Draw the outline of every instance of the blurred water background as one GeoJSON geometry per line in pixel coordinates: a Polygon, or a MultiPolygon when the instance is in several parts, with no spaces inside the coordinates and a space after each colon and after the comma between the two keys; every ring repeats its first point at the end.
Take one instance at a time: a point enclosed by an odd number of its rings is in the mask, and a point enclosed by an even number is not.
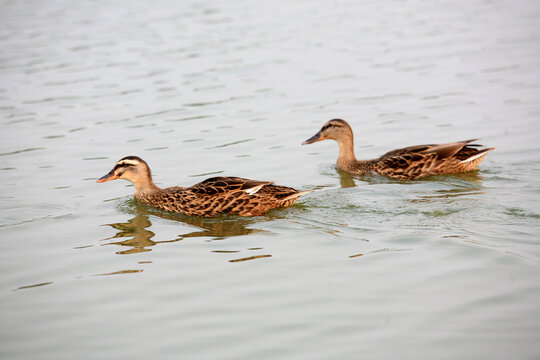
{"type": "Polygon", "coordinates": [[[540,224],[540,4],[529,0],[413,1],[119,1],[5,0],[0,5],[0,271],[0,358],[5,359],[471,359],[540,359],[540,224]],[[190,185],[216,175],[232,175],[270,181],[303,189],[319,189],[290,208],[273,211],[264,217],[200,219],[158,212],[136,203],[128,182],[94,183],[125,155],[139,155],[149,163],[159,186],[190,185]],[[357,157],[370,159],[396,147],[477,138],[498,149],[488,155],[477,172],[404,183],[377,177],[354,177],[336,170],[337,144],[328,141],[302,147],[300,143],[315,133],[326,120],[338,117],[348,120],[355,131],[357,157]]]}

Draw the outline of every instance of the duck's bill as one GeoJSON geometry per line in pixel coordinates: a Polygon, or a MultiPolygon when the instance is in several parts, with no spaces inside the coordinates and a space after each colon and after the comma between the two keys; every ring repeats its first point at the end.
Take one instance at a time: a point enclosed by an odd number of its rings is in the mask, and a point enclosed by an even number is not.
{"type": "Polygon", "coordinates": [[[112,180],[118,179],[120,177],[116,176],[113,172],[110,172],[97,180],[98,183],[101,183],[106,182],[112,180]]]}
{"type": "Polygon", "coordinates": [[[321,141],[327,139],[323,136],[322,135],[320,131],[313,136],[302,143],[302,145],[311,144],[315,142],[321,141]]]}

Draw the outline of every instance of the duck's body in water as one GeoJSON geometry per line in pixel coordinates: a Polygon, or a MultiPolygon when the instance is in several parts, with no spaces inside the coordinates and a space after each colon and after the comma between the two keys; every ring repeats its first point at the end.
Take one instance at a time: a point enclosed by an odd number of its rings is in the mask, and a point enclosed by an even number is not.
{"type": "Polygon", "coordinates": [[[416,145],[390,151],[378,158],[369,160],[357,160],[354,153],[354,138],[352,129],[346,121],[339,119],[333,119],[324,124],[320,131],[312,137],[304,142],[303,145],[327,139],[332,139],[338,142],[340,149],[337,161],[337,166],[344,171],[354,174],[365,174],[374,173],[402,180],[411,180],[426,176],[432,175],[465,172],[476,169],[487,153],[495,149],[494,147],[480,149],[481,145],[471,144],[475,139],[443,144],[416,145]]]}
{"type": "Polygon", "coordinates": [[[135,187],[135,196],[140,202],[162,210],[183,213],[188,215],[205,217],[223,214],[231,214],[243,216],[259,216],[274,208],[288,206],[294,204],[300,196],[310,191],[299,191],[290,187],[275,185],[269,181],[260,181],[234,177],[216,177],[207,179],[190,187],[181,187],[177,186],[162,189],[154,184],[148,164],[140,158],[135,156],[128,156],[118,161],[114,167],[109,173],[97,180],[97,182],[104,182],[117,179],[125,179],[133,183],[135,187]]]}

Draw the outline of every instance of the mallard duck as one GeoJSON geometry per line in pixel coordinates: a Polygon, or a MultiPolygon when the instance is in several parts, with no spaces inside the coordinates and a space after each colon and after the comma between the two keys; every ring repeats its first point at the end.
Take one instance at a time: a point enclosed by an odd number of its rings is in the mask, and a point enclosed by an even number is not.
{"type": "Polygon", "coordinates": [[[393,178],[403,180],[410,180],[431,175],[464,172],[476,169],[488,152],[494,150],[494,147],[480,149],[480,145],[470,143],[479,139],[477,139],[441,144],[417,145],[390,151],[378,158],[369,160],[357,160],[354,153],[354,143],[353,132],[350,126],[346,121],[339,119],[333,119],[324,124],[320,131],[301,144],[304,145],[327,139],[332,139],[338,142],[340,150],[336,165],[344,171],[354,174],[361,174],[376,173],[393,178]]]}
{"type": "Polygon", "coordinates": [[[118,161],[110,172],[96,181],[100,183],[117,179],[125,179],[133,183],[135,187],[135,198],[143,203],[162,210],[183,213],[189,215],[207,217],[226,213],[244,216],[259,216],[273,208],[289,206],[295,203],[300,196],[311,191],[299,191],[290,187],[275,185],[270,181],[261,181],[246,179],[238,177],[215,177],[207,179],[190,187],[181,187],[177,186],[162,189],[155,185],[152,179],[150,168],[146,162],[137,156],[127,156],[118,161]]]}

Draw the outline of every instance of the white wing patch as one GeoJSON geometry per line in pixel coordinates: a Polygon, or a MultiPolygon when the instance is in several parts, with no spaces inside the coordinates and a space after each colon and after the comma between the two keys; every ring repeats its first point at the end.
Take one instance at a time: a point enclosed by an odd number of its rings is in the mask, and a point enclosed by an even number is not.
{"type": "Polygon", "coordinates": [[[259,191],[263,186],[267,185],[268,184],[263,184],[247,189],[244,190],[247,194],[252,195],[259,191]]]}

